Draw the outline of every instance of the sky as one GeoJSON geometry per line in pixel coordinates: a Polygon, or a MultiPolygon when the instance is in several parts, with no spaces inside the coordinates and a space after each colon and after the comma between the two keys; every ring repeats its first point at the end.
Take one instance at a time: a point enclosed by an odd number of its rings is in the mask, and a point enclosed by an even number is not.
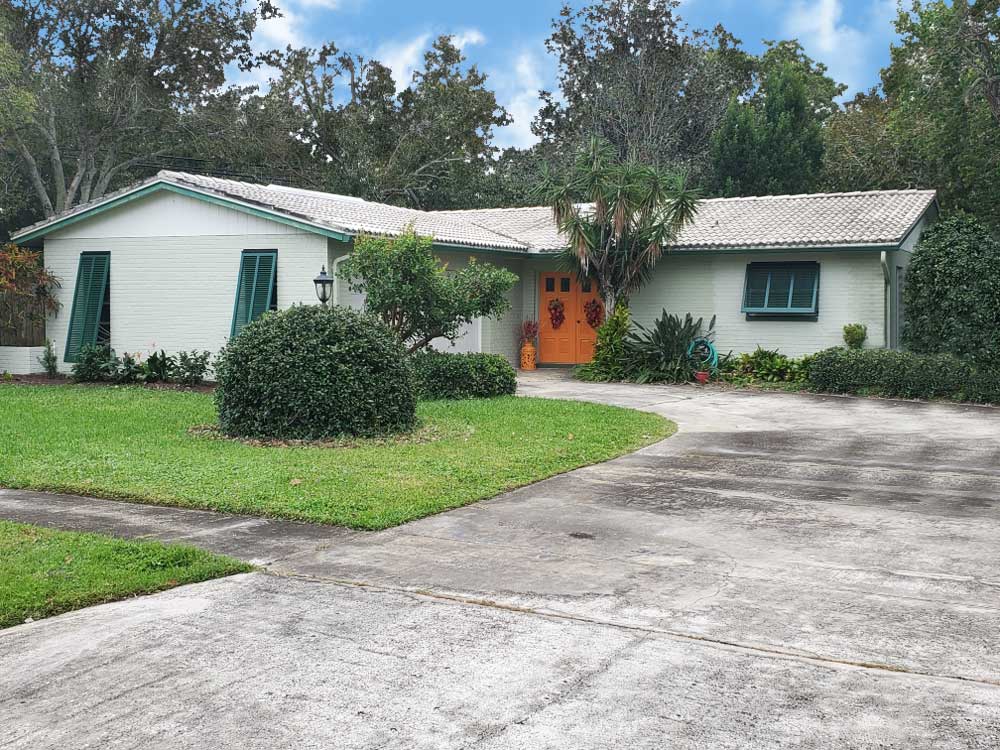
{"type": "MultiPolygon", "coordinates": [[[[488,84],[515,121],[496,133],[496,145],[526,147],[535,141],[529,126],[539,106],[538,90],[555,88],[556,63],[543,44],[562,5],[561,0],[363,0],[276,0],[284,16],[259,24],[255,44],[262,49],[320,45],[332,40],[339,49],[377,58],[392,68],[396,83],[407,82],[434,36],[452,34],[468,59],[488,75],[488,84]]],[[[896,14],[896,0],[683,0],[679,13],[693,28],[711,28],[720,23],[742,41],[748,51],[760,52],[763,39],[798,38],[810,56],[826,64],[835,79],[848,85],[847,98],[878,83],[880,69],[888,63],[890,45],[895,39],[892,22],[896,14]]],[[[584,4],[585,0],[573,0],[574,8],[584,4]]]]}

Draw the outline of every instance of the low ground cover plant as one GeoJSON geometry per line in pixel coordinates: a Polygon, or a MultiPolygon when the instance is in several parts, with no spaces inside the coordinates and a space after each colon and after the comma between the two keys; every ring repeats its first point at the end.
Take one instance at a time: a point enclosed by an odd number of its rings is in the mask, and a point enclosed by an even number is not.
{"type": "Polygon", "coordinates": [[[515,394],[517,385],[515,370],[502,355],[479,353],[451,353],[426,350],[412,355],[410,359],[414,376],[415,387],[418,398],[427,400],[442,399],[486,398],[515,394]]]}
{"type": "Polygon", "coordinates": [[[7,627],[91,605],[162,590],[180,585],[251,570],[251,566],[233,559],[219,556],[185,545],[168,545],[153,541],[129,541],[96,534],[59,531],[0,520],[0,628],[7,627]]]}
{"type": "Polygon", "coordinates": [[[407,432],[416,425],[416,400],[413,377],[402,342],[376,318],[342,307],[308,305],[270,313],[245,326],[223,349],[216,364],[216,401],[219,425],[223,433],[236,438],[322,440],[342,436],[380,436],[407,432]]]}

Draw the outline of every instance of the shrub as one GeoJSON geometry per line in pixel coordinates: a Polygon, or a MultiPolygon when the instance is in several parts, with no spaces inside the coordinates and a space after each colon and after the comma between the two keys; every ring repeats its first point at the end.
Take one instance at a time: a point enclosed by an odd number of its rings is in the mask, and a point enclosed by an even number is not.
{"type": "Polygon", "coordinates": [[[501,355],[477,353],[446,353],[429,350],[414,354],[411,359],[417,396],[422,399],[446,399],[485,398],[514,394],[516,390],[516,375],[512,366],[501,355]]]}
{"type": "Polygon", "coordinates": [[[194,351],[182,351],[177,354],[176,377],[181,384],[193,386],[203,383],[210,365],[211,352],[207,351],[198,352],[194,351]]]}
{"type": "Polygon", "coordinates": [[[116,362],[116,372],[114,378],[115,382],[121,384],[127,384],[136,382],[144,379],[144,368],[137,357],[126,352],[116,362]]]}
{"type": "Polygon", "coordinates": [[[44,342],[44,349],[42,355],[38,357],[38,362],[43,368],[48,377],[53,378],[58,375],[58,359],[51,341],[46,338],[44,342]]]}
{"type": "Polygon", "coordinates": [[[162,349],[158,352],[153,352],[142,365],[142,371],[141,378],[145,383],[166,382],[170,380],[174,377],[176,371],[177,363],[175,358],[166,354],[162,349]]]}
{"type": "Polygon", "coordinates": [[[425,348],[433,339],[441,337],[452,340],[460,333],[463,325],[479,317],[500,319],[510,308],[508,296],[519,278],[506,269],[472,260],[464,267],[451,272],[433,255],[433,240],[410,231],[396,238],[365,236],[356,237],[352,254],[341,264],[341,275],[347,279],[352,291],[365,294],[365,310],[382,320],[412,352],[425,348]]]}
{"type": "Polygon", "coordinates": [[[948,352],[981,363],[1000,364],[1000,245],[985,226],[972,217],[957,216],[940,221],[925,232],[916,249],[907,272],[904,298],[906,313],[903,334],[904,345],[916,353],[948,352]]]}
{"type": "Polygon", "coordinates": [[[695,320],[688,313],[683,320],[664,311],[649,329],[637,324],[636,329],[626,337],[624,344],[624,366],[626,378],[640,383],[657,382],[686,382],[692,379],[695,367],[688,353],[688,349],[694,339],[702,336],[711,337],[714,332],[714,316],[709,324],[707,332],[703,333],[703,318],[695,320]]]}
{"type": "Polygon", "coordinates": [[[978,369],[973,364],[949,354],[926,354],[880,349],[856,350],[833,348],[815,354],[809,370],[809,384],[819,390],[838,393],[866,394],[905,398],[950,398],[992,402],[1000,399],[1000,381],[991,369],[978,369]]]}
{"type": "Polygon", "coordinates": [[[856,323],[843,326],[843,339],[848,349],[862,349],[864,343],[867,338],[867,327],[862,324],[856,323]]]}
{"type": "Polygon", "coordinates": [[[77,360],[72,366],[71,374],[74,381],[79,382],[95,382],[110,381],[114,379],[117,373],[117,361],[112,351],[106,346],[84,345],[79,350],[77,360]]]}
{"type": "Polygon", "coordinates": [[[577,368],[576,375],[580,380],[604,382],[626,380],[625,356],[625,341],[630,329],[630,315],[627,307],[619,305],[611,316],[598,328],[594,356],[592,361],[577,368]]]}
{"type": "Polygon", "coordinates": [[[767,350],[759,347],[752,353],[743,353],[735,357],[728,358],[722,368],[725,379],[739,383],[777,383],[781,382],[802,383],[807,380],[811,356],[795,359],[786,356],[775,350],[767,350]]]}
{"type": "Polygon", "coordinates": [[[388,328],[375,319],[342,307],[296,306],[279,312],[268,313],[243,328],[223,349],[217,361],[215,398],[222,432],[237,437],[292,439],[321,439],[339,436],[376,436],[411,430],[416,423],[413,378],[403,345],[388,328]]]}

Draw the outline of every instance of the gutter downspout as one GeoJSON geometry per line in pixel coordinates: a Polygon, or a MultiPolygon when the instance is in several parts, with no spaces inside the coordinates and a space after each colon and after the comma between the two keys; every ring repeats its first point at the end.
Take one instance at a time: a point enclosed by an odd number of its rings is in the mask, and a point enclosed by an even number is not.
{"type": "Polygon", "coordinates": [[[880,262],[884,278],[884,348],[889,349],[891,341],[890,338],[891,313],[891,281],[889,268],[887,251],[883,250],[880,254],[880,262]]]}

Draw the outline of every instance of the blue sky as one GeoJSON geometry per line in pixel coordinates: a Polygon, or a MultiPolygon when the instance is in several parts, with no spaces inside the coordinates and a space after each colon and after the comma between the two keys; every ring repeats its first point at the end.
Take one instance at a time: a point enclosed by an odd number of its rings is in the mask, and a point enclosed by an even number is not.
{"type": "MultiPolygon", "coordinates": [[[[259,25],[256,44],[263,48],[320,44],[332,40],[342,49],[376,57],[391,67],[397,80],[407,80],[433,36],[444,33],[454,35],[467,57],[489,75],[489,84],[516,121],[497,135],[498,145],[528,146],[533,140],[528,126],[538,107],[537,90],[555,88],[555,63],[543,46],[562,3],[557,0],[465,0],[276,0],[285,16],[259,25]]],[[[895,0],[684,0],[680,12],[691,26],[709,28],[720,22],[752,51],[759,51],[763,39],[798,38],[811,56],[827,64],[836,79],[849,85],[848,97],[877,83],[880,69],[888,62],[889,46],[894,39],[895,0]]]]}

